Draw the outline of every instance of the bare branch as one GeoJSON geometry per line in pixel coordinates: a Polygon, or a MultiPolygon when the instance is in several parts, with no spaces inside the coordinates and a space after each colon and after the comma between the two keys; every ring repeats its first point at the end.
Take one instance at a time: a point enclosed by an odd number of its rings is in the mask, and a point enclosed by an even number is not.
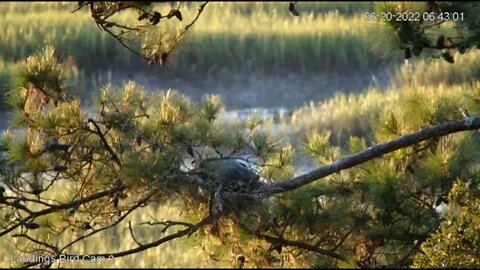
{"type": "Polygon", "coordinates": [[[78,5],[79,6],[72,11],[71,12],[71,13],[75,13],[77,11],[81,9],[85,6],[89,4],[89,2],[84,2],[86,3],[80,3],[82,4],[78,5]]]}
{"type": "Polygon", "coordinates": [[[105,31],[118,41],[121,45],[139,57],[145,60],[149,60],[150,59],[141,54],[136,51],[128,46],[118,35],[116,35],[111,31],[107,28],[102,26],[101,24],[101,29],[105,30],[105,31]]]}
{"type": "Polygon", "coordinates": [[[14,237],[19,237],[28,239],[30,241],[39,245],[41,245],[51,249],[54,252],[58,254],[59,252],[59,251],[58,247],[52,245],[47,243],[47,242],[42,241],[35,239],[31,237],[25,233],[26,234],[15,234],[11,236],[14,237]]]}
{"type": "MultiPolygon", "coordinates": [[[[65,257],[71,257],[83,259],[87,259],[93,257],[103,257],[116,258],[126,256],[133,254],[138,253],[151,248],[156,247],[166,242],[179,238],[186,236],[190,236],[204,226],[216,220],[219,217],[208,215],[199,222],[185,229],[169,235],[147,244],[143,244],[142,246],[124,251],[115,253],[93,254],[88,255],[86,254],[74,254],[76,255],[68,254],[70,255],[64,254],[65,257]]],[[[29,267],[34,266],[39,264],[41,262],[33,262],[23,267],[29,267]]],[[[58,259],[60,255],[59,253],[52,258],[58,259]]]]}
{"type": "Polygon", "coordinates": [[[105,230],[109,228],[111,228],[117,225],[122,221],[136,209],[141,205],[147,201],[156,194],[157,190],[155,190],[151,192],[151,193],[141,200],[140,200],[134,205],[128,209],[126,213],[124,214],[114,222],[108,226],[96,229],[89,233],[79,237],[66,245],[59,251],[62,252],[76,243],[93,235],[105,230]]]}
{"type": "Polygon", "coordinates": [[[161,225],[167,227],[175,226],[179,225],[181,226],[190,227],[194,225],[192,224],[187,222],[173,221],[157,221],[153,222],[149,221],[147,222],[143,222],[139,224],[141,225],[145,225],[154,226],[161,225]]]}
{"type": "MultiPolygon", "coordinates": [[[[203,12],[205,7],[209,2],[210,1],[205,1],[207,2],[202,3],[199,7],[197,14],[193,20],[188,24],[185,27],[180,33],[173,44],[167,52],[164,52],[164,55],[167,56],[174,50],[179,43],[181,39],[189,29],[189,28],[193,26],[203,12]]],[[[164,65],[166,60],[163,60],[162,65],[164,65]]]]}
{"type": "Polygon", "coordinates": [[[121,164],[120,160],[116,154],[110,146],[102,133],[100,128],[96,122],[92,119],[88,119],[88,122],[93,124],[96,130],[95,134],[97,134],[100,138],[102,142],[107,150],[112,156],[113,159],[117,165],[121,166],[121,164]]]}
{"type": "Polygon", "coordinates": [[[196,17],[184,28],[184,32],[188,31],[189,28],[193,26],[203,12],[203,11],[205,7],[209,2],[210,1],[207,1],[200,5],[199,4],[199,8],[196,17]]]}
{"type": "Polygon", "coordinates": [[[143,244],[140,243],[136,238],[133,232],[132,226],[131,225],[131,221],[128,222],[128,226],[130,233],[130,234],[135,243],[140,247],[144,246],[143,245],[143,244]]]}
{"type": "Polygon", "coordinates": [[[140,252],[147,249],[158,246],[164,243],[172,240],[178,238],[192,234],[202,227],[214,221],[215,217],[209,215],[196,224],[192,226],[173,234],[164,237],[155,241],[145,244],[141,247],[139,247],[125,251],[116,253],[109,253],[93,255],[90,255],[90,257],[101,256],[107,257],[110,256],[117,258],[117,257],[121,257],[140,252]]]}
{"type": "Polygon", "coordinates": [[[17,228],[23,224],[40,216],[48,215],[48,214],[71,208],[86,203],[96,200],[103,197],[108,196],[124,188],[124,185],[120,185],[111,189],[93,194],[82,199],[76,200],[65,204],[59,205],[41,210],[36,212],[34,212],[27,217],[23,220],[0,232],[0,237],[9,233],[17,228]]]}

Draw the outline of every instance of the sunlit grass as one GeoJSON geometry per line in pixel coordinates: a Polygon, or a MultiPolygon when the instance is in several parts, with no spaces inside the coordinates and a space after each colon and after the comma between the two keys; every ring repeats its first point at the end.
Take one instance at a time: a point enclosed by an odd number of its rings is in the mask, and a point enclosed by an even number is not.
{"type": "MultiPolygon", "coordinates": [[[[373,66],[379,59],[372,58],[365,37],[366,30],[370,24],[365,22],[360,11],[371,8],[371,3],[356,4],[318,3],[299,3],[298,8],[302,13],[301,17],[290,16],[285,3],[219,3],[209,4],[195,25],[194,30],[186,39],[184,50],[178,51],[175,55],[178,71],[189,70],[199,72],[206,72],[217,69],[237,69],[266,71],[283,69],[290,70],[323,70],[336,68],[340,71],[345,71],[345,65],[350,69],[373,66]]],[[[53,44],[60,54],[71,55],[76,59],[80,68],[91,69],[111,68],[126,69],[142,66],[146,67],[144,63],[128,52],[110,36],[98,28],[86,10],[82,10],[72,14],[75,3],[65,4],[1,3],[0,7],[3,11],[0,22],[3,26],[0,30],[0,50],[2,57],[9,61],[23,59],[46,44],[53,44]]],[[[169,27],[184,27],[196,15],[197,5],[191,3],[181,9],[184,14],[184,22],[168,21],[169,27]]],[[[119,19],[135,23],[138,15],[127,12],[119,15],[119,19]]],[[[168,4],[161,4],[158,9],[168,13],[169,8],[168,4]]],[[[167,27],[165,22],[158,27],[167,27]]]]}
{"type": "Polygon", "coordinates": [[[472,49],[463,55],[457,52],[453,54],[455,61],[453,65],[441,59],[434,59],[434,58],[419,60],[421,61],[414,60],[407,64],[403,65],[395,71],[393,79],[394,79],[394,83],[400,86],[414,82],[421,85],[437,86],[442,84],[449,85],[461,84],[465,82],[474,81],[480,79],[480,51],[476,49],[472,49]]]}
{"type": "Polygon", "coordinates": [[[480,111],[472,97],[479,86],[466,79],[462,84],[452,85],[424,85],[413,82],[406,84],[401,87],[392,87],[386,90],[378,89],[371,89],[363,93],[346,95],[341,92],[331,99],[315,103],[315,101],[295,111],[292,116],[291,120],[288,124],[291,128],[290,139],[297,144],[305,138],[306,133],[313,130],[322,131],[331,131],[332,134],[331,139],[332,143],[344,147],[350,136],[364,137],[368,141],[372,143],[377,143],[372,135],[373,123],[377,123],[381,116],[387,113],[397,110],[402,110],[407,98],[413,91],[417,91],[428,100],[432,101],[440,97],[444,97],[453,100],[461,100],[465,108],[473,115],[477,115],[480,111]]]}

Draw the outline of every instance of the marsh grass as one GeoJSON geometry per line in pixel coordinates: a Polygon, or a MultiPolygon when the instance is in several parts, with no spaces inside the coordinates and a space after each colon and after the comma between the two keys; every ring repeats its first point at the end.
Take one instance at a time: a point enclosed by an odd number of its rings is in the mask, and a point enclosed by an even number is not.
{"type": "Polygon", "coordinates": [[[305,138],[305,134],[311,131],[330,131],[332,135],[330,139],[331,143],[345,148],[350,136],[364,137],[368,143],[378,143],[373,135],[372,131],[382,118],[381,117],[391,112],[409,110],[421,110],[420,106],[427,106],[423,104],[410,104],[409,100],[418,95],[424,100],[434,103],[441,99],[454,101],[465,107],[473,115],[478,115],[480,111],[473,98],[478,91],[479,87],[474,81],[467,80],[460,84],[452,85],[441,84],[437,85],[422,85],[413,81],[400,87],[391,87],[387,89],[371,89],[361,94],[350,94],[338,93],[331,99],[318,102],[313,102],[300,108],[294,112],[288,124],[291,128],[290,138],[293,143],[299,145],[305,138]]]}
{"type": "MultiPolygon", "coordinates": [[[[184,50],[178,51],[175,56],[176,68],[177,72],[207,72],[220,69],[269,71],[282,69],[289,70],[317,70],[336,69],[344,72],[346,66],[348,69],[369,67],[378,63],[379,59],[372,58],[365,37],[366,29],[370,24],[363,20],[361,11],[371,9],[371,3],[311,3],[298,3],[303,15],[299,17],[289,15],[285,3],[220,3],[210,4],[195,26],[195,31],[187,37],[184,50]]],[[[126,50],[105,32],[100,31],[86,11],[71,12],[76,3],[0,3],[1,16],[0,21],[0,51],[5,61],[15,61],[23,59],[47,44],[54,44],[60,54],[74,56],[80,68],[90,70],[100,70],[105,68],[122,69],[145,68],[146,65],[126,50]]],[[[196,14],[197,6],[191,3],[183,8],[184,22],[168,21],[159,27],[183,27],[196,14]]],[[[135,23],[137,15],[127,12],[119,15],[119,19],[135,23]]],[[[168,4],[161,4],[159,10],[169,10],[168,4]]]]}
{"type": "Polygon", "coordinates": [[[398,86],[407,85],[414,82],[420,85],[434,86],[443,85],[452,85],[461,84],[465,82],[474,81],[480,79],[480,51],[477,49],[473,49],[464,54],[461,54],[457,52],[453,54],[455,61],[454,65],[440,59],[427,59],[417,60],[400,66],[393,74],[393,83],[398,86]]]}

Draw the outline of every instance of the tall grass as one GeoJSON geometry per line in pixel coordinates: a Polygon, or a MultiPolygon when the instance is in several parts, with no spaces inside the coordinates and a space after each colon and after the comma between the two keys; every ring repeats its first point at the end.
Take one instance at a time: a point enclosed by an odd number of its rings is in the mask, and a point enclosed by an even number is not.
{"type": "MultiPolygon", "coordinates": [[[[352,14],[373,10],[373,2],[340,2],[302,2],[297,5],[297,10],[301,11],[308,10],[312,10],[316,12],[321,12],[338,11],[343,14],[352,14]]],[[[4,14],[13,12],[20,13],[25,13],[56,10],[73,10],[77,4],[76,2],[26,2],[19,4],[15,2],[6,2],[1,4],[0,14],[4,14]]],[[[270,2],[258,2],[251,1],[247,2],[218,2],[214,4],[223,9],[226,5],[230,9],[234,10],[238,13],[248,15],[259,10],[263,10],[268,12],[277,9],[282,9],[287,10],[288,3],[270,2]]],[[[199,3],[191,2],[184,2],[183,5],[190,6],[197,6],[199,3]]]]}
{"type": "Polygon", "coordinates": [[[0,58],[0,111],[6,109],[7,105],[5,101],[5,94],[10,90],[12,86],[13,78],[14,77],[16,68],[19,64],[20,63],[15,63],[7,62],[0,58]]]}
{"type": "Polygon", "coordinates": [[[0,14],[5,15],[11,13],[29,13],[49,11],[56,10],[62,10],[62,11],[70,9],[77,3],[69,2],[24,2],[20,3],[16,2],[2,2],[0,5],[0,14]]]}
{"type": "MultiPolygon", "coordinates": [[[[298,3],[298,9],[303,13],[299,18],[288,14],[286,3],[219,3],[209,4],[186,40],[185,49],[176,53],[177,71],[206,72],[223,68],[234,69],[267,71],[284,69],[289,70],[318,70],[335,69],[342,71],[373,66],[379,62],[371,55],[365,34],[369,24],[363,20],[360,11],[371,9],[371,3],[298,3]]],[[[147,66],[127,51],[110,36],[96,27],[87,10],[71,13],[76,3],[0,3],[1,16],[0,21],[0,48],[1,56],[8,61],[16,61],[24,58],[47,44],[53,44],[60,53],[73,56],[77,60],[79,67],[87,70],[108,68],[119,69],[130,69],[147,66]]],[[[174,27],[184,27],[197,12],[197,4],[190,3],[182,9],[185,20],[174,27]]],[[[137,15],[127,12],[120,15],[120,19],[129,19],[134,24],[137,15]]],[[[168,11],[168,4],[161,4],[158,9],[168,11]]],[[[169,27],[178,22],[171,20],[169,27]]]]}
{"type": "Polygon", "coordinates": [[[377,117],[386,106],[393,104],[399,100],[400,92],[398,89],[386,91],[375,89],[371,89],[363,93],[357,94],[350,94],[338,93],[333,98],[323,101],[317,102],[313,102],[295,111],[292,116],[290,123],[292,130],[292,138],[296,138],[296,145],[304,139],[306,133],[314,130],[321,131],[331,131],[332,134],[331,139],[333,144],[340,145],[346,142],[350,136],[369,136],[371,131],[371,121],[377,117]]]}
{"type": "Polygon", "coordinates": [[[0,39],[0,51],[2,56],[5,60],[14,61],[22,60],[41,49],[46,45],[53,45],[57,50],[60,55],[70,55],[74,57],[80,67],[88,69],[95,67],[99,69],[105,68],[114,63],[118,65],[128,65],[133,57],[127,53],[107,35],[98,29],[86,12],[82,12],[72,15],[68,11],[56,10],[51,10],[46,12],[28,13],[9,13],[1,17],[0,39]]]}
{"type": "MultiPolygon", "coordinates": [[[[460,100],[463,106],[473,115],[477,115],[480,111],[480,109],[472,97],[478,92],[479,85],[467,80],[461,84],[453,85],[423,85],[412,82],[401,87],[392,87],[388,90],[372,89],[360,94],[347,94],[340,93],[331,99],[315,103],[315,101],[295,111],[287,124],[291,127],[290,137],[292,142],[298,145],[304,139],[306,133],[314,130],[319,131],[331,131],[331,142],[336,145],[345,146],[350,136],[356,136],[365,138],[367,142],[376,143],[372,133],[373,127],[372,123],[378,123],[379,118],[388,112],[397,111],[402,111],[414,108],[405,108],[409,106],[416,106],[408,103],[415,91],[427,100],[433,101],[441,97],[447,100],[460,100]]],[[[460,112],[458,117],[461,117],[460,112]]]]}
{"type": "Polygon", "coordinates": [[[361,16],[346,17],[336,12],[331,12],[320,15],[309,14],[299,17],[285,17],[276,13],[270,15],[265,12],[257,12],[251,17],[237,16],[227,10],[222,17],[212,15],[215,11],[211,10],[205,16],[203,22],[208,19],[209,27],[205,27],[201,24],[197,25],[195,30],[189,38],[191,42],[186,46],[189,53],[185,53],[178,56],[180,65],[186,65],[200,63],[211,63],[210,67],[232,67],[246,69],[274,70],[281,69],[302,71],[333,70],[343,71],[375,66],[378,60],[370,53],[366,35],[371,24],[365,23],[361,16]]]}
{"type": "Polygon", "coordinates": [[[414,82],[420,85],[432,86],[461,84],[465,82],[474,81],[480,79],[480,51],[476,49],[472,49],[463,55],[457,52],[453,56],[455,61],[454,65],[440,59],[424,59],[408,62],[396,69],[393,75],[393,83],[399,86],[408,85],[414,82]]]}
{"type": "MultiPolygon", "coordinates": [[[[337,11],[344,15],[348,15],[357,14],[368,11],[372,11],[374,9],[373,2],[342,2],[301,2],[296,5],[296,9],[301,13],[307,12],[324,13],[337,11]]],[[[260,11],[262,12],[282,14],[288,17],[288,2],[258,2],[219,2],[215,4],[217,9],[225,9],[233,11],[238,14],[241,14],[245,16],[256,15],[254,14],[260,11]]],[[[196,7],[199,4],[190,2],[185,5],[196,7]]]]}

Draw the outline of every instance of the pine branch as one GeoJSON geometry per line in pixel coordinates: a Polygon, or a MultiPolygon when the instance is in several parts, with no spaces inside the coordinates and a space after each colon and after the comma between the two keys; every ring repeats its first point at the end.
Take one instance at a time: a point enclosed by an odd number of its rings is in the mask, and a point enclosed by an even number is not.
{"type": "Polygon", "coordinates": [[[348,169],[394,151],[411,146],[415,144],[426,140],[451,134],[463,131],[480,129],[480,117],[471,117],[469,118],[455,121],[423,129],[417,132],[407,135],[402,136],[394,140],[371,147],[366,150],[341,159],[311,171],[288,180],[271,184],[267,196],[293,190],[335,173],[348,169]]]}

